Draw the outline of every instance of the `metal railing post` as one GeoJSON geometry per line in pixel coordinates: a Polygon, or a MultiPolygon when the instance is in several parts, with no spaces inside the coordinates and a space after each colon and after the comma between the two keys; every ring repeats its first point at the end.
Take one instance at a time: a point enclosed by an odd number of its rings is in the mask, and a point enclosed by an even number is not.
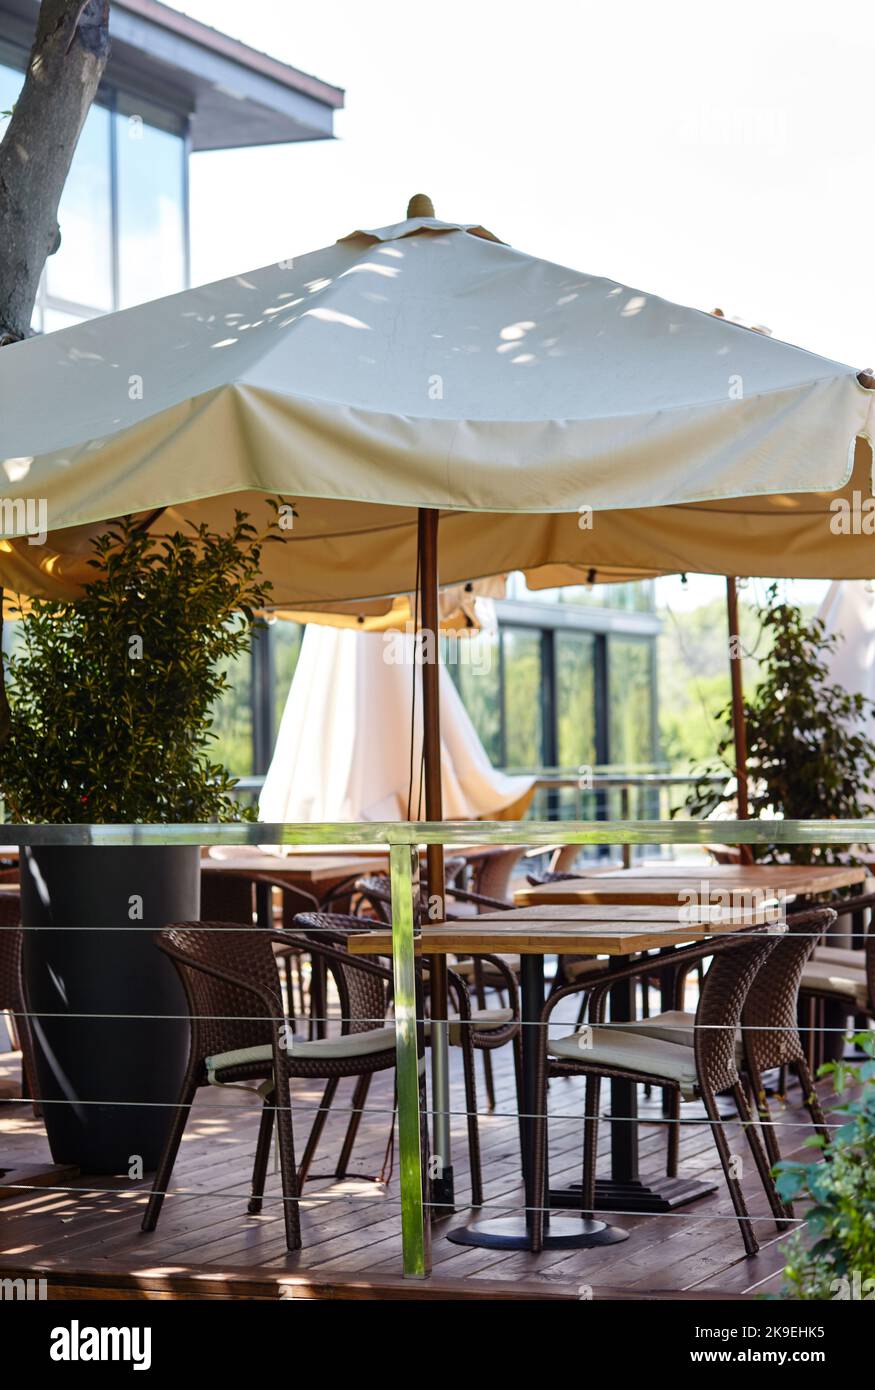
{"type": "Polygon", "coordinates": [[[422,1119],[420,1109],[420,1064],[416,1004],[417,996],[413,901],[413,860],[417,852],[414,845],[392,843],[390,847],[390,864],[397,1092],[399,1139],[399,1171],[402,1229],[402,1265],[404,1277],[425,1278],[431,1270],[430,1227],[425,1218],[423,1195],[422,1119]]]}

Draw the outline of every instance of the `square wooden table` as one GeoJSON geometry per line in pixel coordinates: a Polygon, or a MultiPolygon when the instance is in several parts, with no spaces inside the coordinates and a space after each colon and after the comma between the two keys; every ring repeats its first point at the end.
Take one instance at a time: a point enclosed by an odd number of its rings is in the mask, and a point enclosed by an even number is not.
{"type": "MultiPolygon", "coordinates": [[[[781,911],[773,906],[714,907],[686,912],[674,905],[568,904],[545,909],[532,907],[485,914],[451,923],[424,924],[416,939],[417,952],[426,955],[514,952],[521,955],[521,1006],[523,1063],[522,1116],[526,1217],[481,1221],[452,1232],[448,1239],[460,1244],[509,1249],[530,1249],[531,1215],[536,1195],[533,1189],[533,1115],[535,1106],[540,1014],[545,1000],[544,961],[545,954],[607,955],[616,968],[640,952],[707,940],[712,936],[768,924],[782,931],[781,911]]],[[[645,1184],[638,1170],[637,1083],[615,1080],[611,1092],[611,1110],[616,1119],[611,1128],[611,1179],[596,1183],[596,1210],[618,1212],[670,1211],[713,1190],[713,1186],[689,1178],[659,1178],[645,1184]]],[[[547,1248],[584,1248],[625,1240],[627,1232],[601,1220],[552,1216],[543,1242],[547,1248]]],[[[392,931],[380,928],[349,937],[348,948],[352,955],[392,955],[392,931]]],[[[624,978],[611,989],[611,1021],[621,1023],[635,1018],[635,982],[624,978]]],[[[549,1191],[548,1206],[580,1209],[581,1197],[578,1188],[549,1191]]],[[[669,955],[653,969],[671,964],[669,955]]]]}
{"type": "Polygon", "coordinates": [[[677,905],[692,892],[717,904],[727,900],[741,904],[747,899],[762,902],[773,897],[780,900],[833,892],[863,883],[867,875],[866,868],[849,865],[823,866],[787,865],[716,865],[690,866],[669,864],[620,869],[539,885],[521,887],[514,894],[518,906],[554,906],[558,904],[601,903],[652,905],[656,904],[677,905]]]}

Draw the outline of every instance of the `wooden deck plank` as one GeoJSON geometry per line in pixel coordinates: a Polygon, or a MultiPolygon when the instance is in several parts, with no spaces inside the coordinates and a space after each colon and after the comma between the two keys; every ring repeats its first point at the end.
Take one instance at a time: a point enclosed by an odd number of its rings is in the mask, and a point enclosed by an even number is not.
{"type": "MultiPolygon", "coordinates": [[[[245,1210],[259,1108],[239,1091],[203,1092],[197,1101],[157,1231],[145,1237],[138,1231],[148,1185],[84,1177],[60,1186],[67,1190],[22,1192],[0,1205],[0,1267],[7,1278],[17,1271],[50,1271],[53,1296],[140,1298],[252,1297],[281,1298],[428,1297],[400,1279],[400,1216],[396,1170],[387,1191],[353,1177],[340,1185],[330,1177],[350,1111],[346,1089],[329,1117],[316,1162],[317,1180],[307,1185],[302,1209],[305,1249],[293,1255],[285,1250],[278,1177],[270,1172],[263,1216],[252,1218],[245,1210]]],[[[623,1245],[587,1251],[506,1252],[451,1246],[446,1232],[470,1218],[464,1115],[452,1115],[459,1211],[434,1227],[431,1296],[574,1298],[591,1288],[594,1297],[743,1297],[760,1287],[775,1288],[781,1245],[751,1163],[745,1165],[744,1187],[764,1246],[759,1256],[746,1261],[707,1125],[695,1121],[697,1107],[684,1105],[680,1172],[713,1176],[718,1186],[709,1197],[665,1216],[617,1216],[631,1234],[623,1245]]],[[[509,1048],[494,1054],[497,1109],[487,1115],[481,1082],[481,1133],[486,1211],[522,1205],[514,1086],[509,1048]]],[[[583,1087],[577,1079],[551,1084],[550,1162],[555,1181],[574,1181],[579,1173],[583,1087]]],[[[384,1159],[392,1103],[390,1075],[376,1077],[351,1167],[360,1175],[376,1174],[384,1159]]],[[[26,1105],[0,1107],[0,1143],[5,1161],[45,1163],[49,1155],[43,1130],[26,1105]]],[[[641,1167],[646,1176],[664,1167],[666,1132],[656,1109],[646,1109],[640,1119],[641,1167]]],[[[795,1103],[784,1112],[782,1135],[787,1153],[800,1151],[809,1129],[795,1103]]],[[[298,1146],[318,1098],[320,1089],[302,1084],[293,1095],[298,1146]]],[[[453,1054],[453,1101],[459,1112],[463,1103],[457,1055],[453,1054]]],[[[729,1126],[732,1152],[745,1151],[738,1125],[729,1126]]],[[[610,1123],[600,1125],[600,1155],[607,1160],[610,1123]]]]}

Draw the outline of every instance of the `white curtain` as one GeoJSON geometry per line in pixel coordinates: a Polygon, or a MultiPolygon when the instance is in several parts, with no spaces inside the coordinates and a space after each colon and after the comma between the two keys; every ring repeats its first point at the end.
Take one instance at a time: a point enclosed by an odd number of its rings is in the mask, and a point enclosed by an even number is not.
{"type": "MultiPolygon", "coordinates": [[[[272,822],[326,822],[346,820],[391,820],[407,818],[411,773],[411,717],[415,675],[416,690],[413,729],[414,753],[410,817],[424,819],[424,800],[419,805],[419,770],[422,741],[422,696],[421,667],[413,661],[413,637],[396,633],[367,633],[310,624],[306,630],[270,766],[260,800],[260,819],[272,822]]],[[[506,776],[493,768],[447,669],[441,666],[440,681],[443,805],[445,819],[492,817],[527,795],[534,781],[531,777],[506,776]]]]}
{"type": "MultiPolygon", "coordinates": [[[[832,583],[818,613],[829,633],[837,635],[839,640],[829,662],[831,680],[851,693],[860,693],[875,701],[875,593],[869,581],[843,581],[832,583]]],[[[869,714],[862,722],[860,729],[875,739],[875,720],[869,714]]]]}

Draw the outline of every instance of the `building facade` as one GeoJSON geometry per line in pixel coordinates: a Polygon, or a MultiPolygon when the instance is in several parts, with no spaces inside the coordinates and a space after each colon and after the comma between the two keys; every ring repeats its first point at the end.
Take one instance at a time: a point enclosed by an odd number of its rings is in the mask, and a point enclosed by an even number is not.
{"type": "MultiPolygon", "coordinates": [[[[194,151],[331,138],[334,112],[343,104],[343,91],[273,59],[154,0],[113,0],[110,13],[111,53],[98,96],[86,120],[60,206],[61,246],[46,262],[33,328],[46,332],[183,289],[189,284],[188,161],[194,151]]],[[[19,92],[40,8],[36,0],[0,0],[0,112],[10,112],[19,92]]]]}

